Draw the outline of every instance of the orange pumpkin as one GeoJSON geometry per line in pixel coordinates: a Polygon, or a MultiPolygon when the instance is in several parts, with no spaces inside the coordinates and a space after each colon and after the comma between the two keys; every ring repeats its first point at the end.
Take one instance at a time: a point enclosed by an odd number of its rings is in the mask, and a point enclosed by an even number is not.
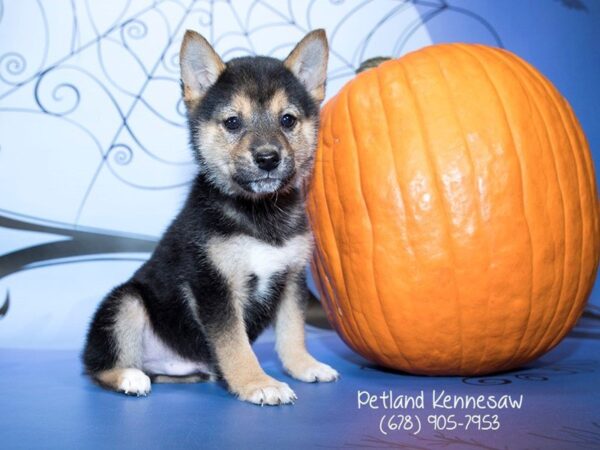
{"type": "Polygon", "coordinates": [[[383,366],[420,374],[475,375],[516,368],[550,350],[569,332],[581,314],[595,279],[600,253],[599,208],[593,165],[586,140],[569,104],[540,72],[510,52],[480,45],[448,44],[431,46],[361,73],[324,106],[315,172],[310,188],[308,210],[316,242],[313,270],[329,320],[347,344],[363,356],[383,366]]]}

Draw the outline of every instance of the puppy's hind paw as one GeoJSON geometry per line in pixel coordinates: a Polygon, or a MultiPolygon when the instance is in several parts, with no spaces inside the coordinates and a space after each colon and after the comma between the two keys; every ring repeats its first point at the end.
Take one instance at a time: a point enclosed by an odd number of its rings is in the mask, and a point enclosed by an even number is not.
{"type": "Polygon", "coordinates": [[[337,381],[340,377],[338,372],[329,365],[316,361],[314,361],[294,368],[294,370],[288,370],[291,376],[301,381],[308,382],[330,382],[337,381]]]}
{"type": "Polygon", "coordinates": [[[263,406],[264,405],[279,405],[293,403],[297,398],[296,394],[286,383],[280,382],[270,377],[266,377],[258,381],[251,382],[236,391],[239,399],[263,406]]]}
{"type": "Polygon", "coordinates": [[[129,395],[138,396],[146,396],[151,390],[151,380],[145,373],[138,369],[134,368],[115,368],[93,374],[93,377],[103,386],[112,390],[129,395]]]}
{"type": "Polygon", "coordinates": [[[132,369],[124,369],[121,373],[118,382],[118,391],[122,392],[127,395],[138,396],[146,396],[151,390],[151,381],[149,377],[140,370],[131,368],[132,369]]]}

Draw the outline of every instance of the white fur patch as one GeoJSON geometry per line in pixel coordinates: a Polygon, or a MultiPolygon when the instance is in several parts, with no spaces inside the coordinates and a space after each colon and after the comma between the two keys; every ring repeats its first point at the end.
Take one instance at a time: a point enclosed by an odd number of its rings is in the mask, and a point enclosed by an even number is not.
{"type": "Polygon", "coordinates": [[[278,179],[266,178],[261,180],[250,183],[250,187],[254,193],[270,193],[274,192],[281,187],[282,181],[278,179]]]}
{"type": "Polygon", "coordinates": [[[257,287],[259,295],[266,292],[272,275],[292,268],[296,269],[304,267],[309,260],[312,249],[312,236],[307,233],[293,237],[281,246],[274,246],[251,237],[242,235],[226,238],[214,238],[209,241],[208,248],[209,256],[211,260],[221,272],[230,282],[235,289],[243,289],[245,281],[252,274],[256,275],[258,279],[257,287]]]}
{"type": "Polygon", "coordinates": [[[141,371],[133,368],[128,368],[122,370],[119,376],[117,387],[118,390],[129,395],[147,395],[151,390],[151,379],[141,371]]]}
{"type": "Polygon", "coordinates": [[[298,398],[294,392],[286,383],[280,382],[270,377],[265,377],[265,379],[254,383],[249,383],[242,391],[238,393],[238,397],[242,400],[261,405],[277,405],[293,403],[298,398]]]}
{"type": "Polygon", "coordinates": [[[297,372],[293,375],[296,379],[307,382],[328,382],[335,381],[339,379],[339,373],[329,365],[320,362],[316,362],[302,369],[301,371],[297,372]]]}
{"type": "Polygon", "coordinates": [[[143,357],[142,366],[144,371],[150,374],[156,374],[176,376],[183,376],[193,374],[200,372],[211,375],[209,368],[205,363],[192,361],[185,359],[166,346],[148,325],[145,328],[143,334],[143,357]]]}

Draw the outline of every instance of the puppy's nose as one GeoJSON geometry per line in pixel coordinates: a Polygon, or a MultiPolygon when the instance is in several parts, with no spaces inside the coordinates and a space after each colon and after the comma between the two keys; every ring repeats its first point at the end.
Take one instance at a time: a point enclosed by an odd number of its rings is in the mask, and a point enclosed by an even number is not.
{"type": "Polygon", "coordinates": [[[267,171],[273,170],[279,166],[280,160],[280,154],[275,150],[270,149],[266,150],[258,151],[254,153],[254,160],[257,166],[261,169],[267,171]]]}

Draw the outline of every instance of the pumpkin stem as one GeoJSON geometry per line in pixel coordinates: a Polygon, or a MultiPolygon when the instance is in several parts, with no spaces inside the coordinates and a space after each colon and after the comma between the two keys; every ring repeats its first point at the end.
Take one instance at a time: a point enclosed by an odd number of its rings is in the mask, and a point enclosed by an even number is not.
{"type": "Polygon", "coordinates": [[[356,71],[356,74],[358,74],[369,69],[379,66],[382,63],[386,61],[392,59],[389,57],[374,57],[366,60],[362,62],[356,71]]]}

